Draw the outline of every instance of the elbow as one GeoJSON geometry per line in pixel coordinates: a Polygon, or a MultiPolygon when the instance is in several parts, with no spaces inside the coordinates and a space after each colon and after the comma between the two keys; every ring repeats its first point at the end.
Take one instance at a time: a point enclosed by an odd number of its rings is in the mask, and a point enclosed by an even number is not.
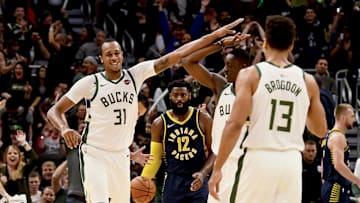
{"type": "Polygon", "coordinates": [[[46,114],[46,116],[48,120],[51,120],[52,116],[53,118],[54,112],[54,107],[51,107],[46,114]]]}
{"type": "Polygon", "coordinates": [[[189,58],[190,57],[186,57],[181,59],[181,63],[185,69],[186,69],[190,68],[192,63],[189,58]]]}
{"type": "Polygon", "coordinates": [[[334,165],[334,169],[341,174],[340,171],[342,170],[343,166],[341,163],[335,162],[334,165]]]}
{"type": "Polygon", "coordinates": [[[320,128],[316,131],[315,131],[314,135],[315,133],[317,137],[320,138],[325,138],[325,137],[327,133],[327,129],[326,124],[324,127],[320,128]]]}

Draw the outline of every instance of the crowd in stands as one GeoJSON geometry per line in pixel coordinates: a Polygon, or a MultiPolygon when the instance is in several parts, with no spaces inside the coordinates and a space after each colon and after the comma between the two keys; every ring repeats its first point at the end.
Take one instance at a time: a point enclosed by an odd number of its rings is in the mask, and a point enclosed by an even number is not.
{"type": "MultiPolygon", "coordinates": [[[[43,1],[33,0],[20,0],[18,1],[0,1],[0,140],[0,151],[3,159],[0,163],[0,181],[9,195],[23,195],[30,202],[65,202],[67,195],[81,201],[83,197],[82,193],[66,194],[69,184],[66,177],[74,172],[68,172],[68,155],[71,150],[67,149],[59,133],[47,119],[46,112],[76,81],[87,75],[103,70],[98,58],[100,45],[108,37],[116,38],[122,44],[124,51],[124,67],[126,68],[146,59],[153,59],[165,54],[190,41],[200,37],[239,17],[243,17],[245,21],[236,31],[252,34],[241,46],[225,49],[221,52],[206,57],[203,62],[212,72],[220,72],[224,66],[223,57],[232,49],[245,49],[249,54],[249,64],[254,64],[263,60],[262,45],[264,38],[263,26],[268,15],[283,15],[292,18],[297,26],[297,39],[290,60],[307,71],[311,70],[318,82],[321,92],[321,96],[328,118],[328,126],[332,126],[334,119],[332,114],[338,93],[335,77],[338,70],[347,69],[347,78],[352,89],[355,93],[360,67],[360,26],[360,1],[346,0],[233,0],[229,1],[211,0],[88,0],[95,13],[83,17],[90,20],[86,21],[80,32],[75,32],[69,21],[67,9],[63,7],[64,0],[43,1]],[[120,29],[116,36],[110,34],[103,26],[107,14],[111,15],[120,29]],[[123,33],[128,33],[133,40],[134,45],[133,50],[123,33]]],[[[148,112],[138,120],[134,142],[131,148],[136,149],[140,146],[150,144],[149,126],[156,116],[167,110],[168,101],[165,90],[169,81],[184,78],[191,82],[193,93],[192,105],[205,104],[210,114],[215,105],[212,96],[212,92],[187,75],[180,63],[170,69],[146,81],[142,86],[141,94],[150,105],[148,112]]],[[[67,115],[69,126],[81,132],[85,125],[84,120],[86,112],[85,105],[81,103],[67,115]]],[[[137,176],[142,169],[139,165],[133,164],[133,176],[137,176]]],[[[80,1],[69,2],[69,7],[77,7],[80,1]]]]}

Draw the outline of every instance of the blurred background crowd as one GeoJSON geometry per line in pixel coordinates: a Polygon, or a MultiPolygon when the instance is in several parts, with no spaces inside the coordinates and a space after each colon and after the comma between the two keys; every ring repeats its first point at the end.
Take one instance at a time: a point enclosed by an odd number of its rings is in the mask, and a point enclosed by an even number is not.
{"type": "MultiPolygon", "coordinates": [[[[264,38],[263,26],[268,16],[276,14],[290,17],[295,21],[298,33],[294,48],[289,60],[315,76],[321,89],[321,96],[327,115],[329,128],[334,124],[333,110],[336,103],[344,102],[351,103],[357,111],[357,117],[359,122],[359,84],[358,80],[360,64],[360,1],[348,0],[80,0],[76,1],[58,0],[0,0],[0,151],[4,158],[0,163],[0,180],[9,194],[24,194],[34,202],[65,202],[68,188],[68,165],[66,161],[69,153],[59,133],[49,122],[46,116],[47,110],[78,80],[87,75],[104,70],[98,59],[100,45],[107,38],[115,38],[122,46],[124,53],[123,67],[127,68],[142,61],[159,57],[190,41],[200,37],[239,17],[243,17],[245,21],[237,31],[252,34],[238,49],[245,49],[249,54],[249,64],[254,64],[263,60],[262,45],[264,38]],[[25,140],[20,132],[25,132],[25,140]]],[[[141,88],[141,99],[150,110],[138,120],[133,149],[149,144],[149,128],[153,119],[158,115],[167,110],[168,102],[165,90],[169,81],[184,78],[191,82],[193,90],[192,105],[206,104],[206,108],[211,114],[215,104],[212,98],[212,92],[190,78],[179,63],[170,69],[146,81],[141,88]]],[[[86,112],[85,104],[79,103],[67,116],[70,127],[82,131],[86,112]]],[[[224,66],[223,58],[233,47],[205,58],[202,63],[212,72],[221,72],[224,66]]],[[[358,141],[353,142],[354,149],[353,160],[358,156],[358,141]]],[[[133,176],[137,176],[141,169],[139,165],[133,164],[133,176]]],[[[305,134],[304,139],[310,139],[311,135],[305,134]]],[[[71,194],[80,196],[79,201],[83,201],[80,194],[71,194]]]]}

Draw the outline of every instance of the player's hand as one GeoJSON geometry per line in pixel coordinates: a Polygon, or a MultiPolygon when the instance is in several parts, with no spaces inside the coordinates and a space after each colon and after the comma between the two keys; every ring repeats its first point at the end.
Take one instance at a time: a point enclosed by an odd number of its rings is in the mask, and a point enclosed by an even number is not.
{"type": "Polygon", "coordinates": [[[143,146],[139,149],[132,153],[130,158],[143,167],[148,163],[148,161],[153,159],[151,155],[149,154],[144,154],[142,153],[143,151],[146,147],[145,145],[143,146]]]}
{"type": "Polygon", "coordinates": [[[225,37],[221,39],[221,42],[222,44],[225,48],[228,47],[234,46],[237,47],[242,44],[244,44],[245,40],[247,39],[252,35],[248,34],[238,33],[236,35],[230,36],[225,37]]]}
{"type": "Polygon", "coordinates": [[[210,196],[211,194],[216,200],[220,201],[220,198],[218,194],[219,190],[219,185],[222,178],[222,174],[221,170],[218,170],[214,169],[211,176],[209,181],[208,184],[210,196]]]}
{"type": "Polygon", "coordinates": [[[203,185],[204,177],[203,173],[199,172],[197,172],[193,174],[192,177],[196,179],[193,181],[192,181],[190,189],[191,191],[195,191],[199,190],[202,186],[203,185]]]}
{"type": "Polygon", "coordinates": [[[67,146],[71,149],[75,148],[80,144],[81,140],[81,136],[78,131],[68,128],[62,131],[61,130],[61,134],[64,139],[67,146]]]}
{"type": "Polygon", "coordinates": [[[218,38],[223,37],[228,34],[232,34],[232,35],[236,33],[236,31],[231,29],[235,27],[239,24],[244,21],[244,18],[240,18],[236,20],[231,23],[228,24],[214,31],[214,33],[218,38]]]}

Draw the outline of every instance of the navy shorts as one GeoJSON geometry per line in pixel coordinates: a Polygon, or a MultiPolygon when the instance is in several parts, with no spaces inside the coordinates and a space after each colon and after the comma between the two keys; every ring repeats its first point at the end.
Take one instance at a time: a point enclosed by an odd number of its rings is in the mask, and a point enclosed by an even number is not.
{"type": "Polygon", "coordinates": [[[339,183],[326,181],[322,184],[321,191],[321,197],[324,203],[332,202],[337,203],[335,202],[344,203],[350,203],[350,196],[351,192],[350,189],[343,188],[339,183]]]}
{"type": "Polygon", "coordinates": [[[197,191],[191,191],[190,189],[191,183],[194,179],[191,175],[186,177],[181,175],[173,174],[168,173],[165,180],[162,197],[162,202],[177,203],[206,203],[207,201],[209,192],[208,187],[208,177],[205,178],[202,188],[201,188],[197,191]]]}

